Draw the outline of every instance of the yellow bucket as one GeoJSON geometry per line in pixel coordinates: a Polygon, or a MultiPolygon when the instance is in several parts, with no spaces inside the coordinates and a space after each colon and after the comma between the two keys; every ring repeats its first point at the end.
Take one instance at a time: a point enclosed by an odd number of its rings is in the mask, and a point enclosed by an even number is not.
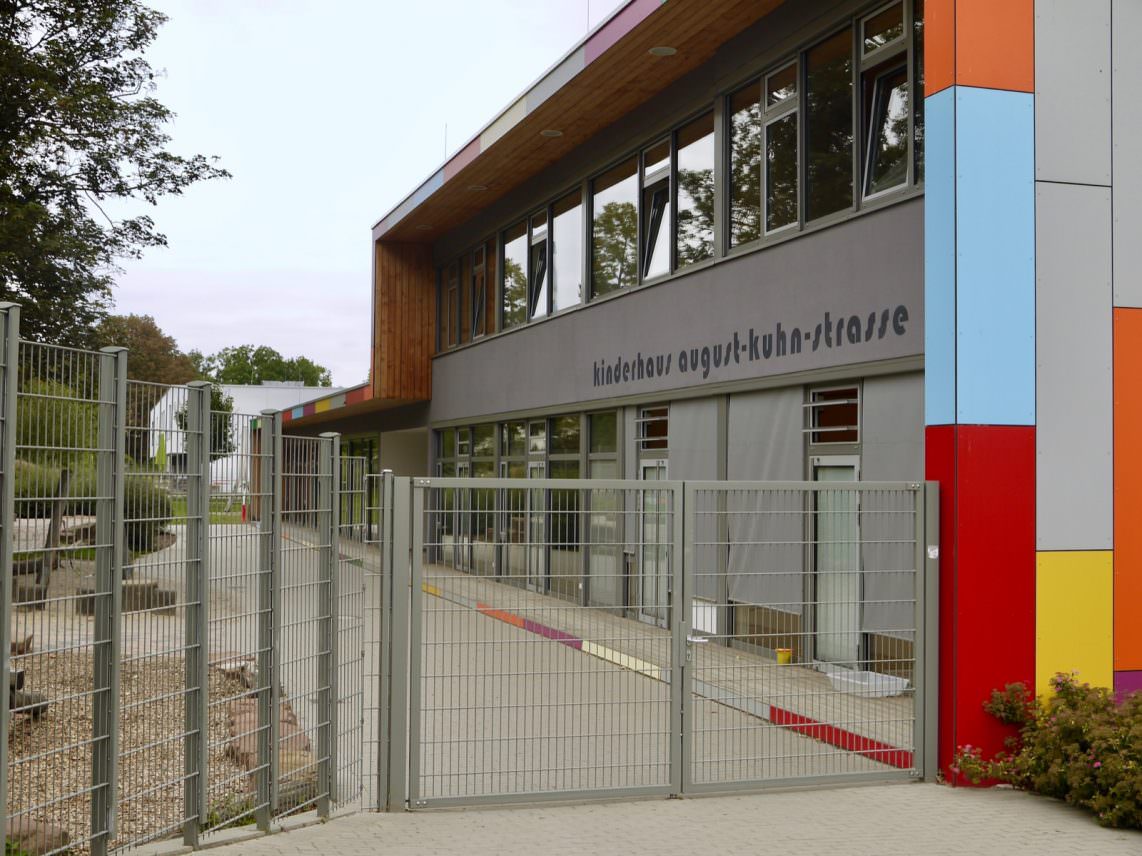
{"type": "Polygon", "coordinates": [[[791,648],[777,648],[776,650],[777,664],[782,665],[787,665],[791,663],[792,656],[792,652],[791,648]]]}

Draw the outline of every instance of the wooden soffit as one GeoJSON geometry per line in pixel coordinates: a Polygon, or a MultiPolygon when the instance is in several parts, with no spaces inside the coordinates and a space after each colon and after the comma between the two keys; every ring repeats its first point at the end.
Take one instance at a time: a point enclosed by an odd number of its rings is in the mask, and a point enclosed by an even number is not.
{"type": "Polygon", "coordinates": [[[461,224],[505,194],[570,153],[593,136],[713,57],[719,46],[778,7],[784,0],[630,0],[489,124],[428,179],[373,227],[374,240],[428,243],[461,224]],[[674,47],[677,52],[669,57],[649,54],[649,50],[661,46],[674,47]],[[564,132],[561,137],[545,137],[539,132],[551,129],[564,132]]]}

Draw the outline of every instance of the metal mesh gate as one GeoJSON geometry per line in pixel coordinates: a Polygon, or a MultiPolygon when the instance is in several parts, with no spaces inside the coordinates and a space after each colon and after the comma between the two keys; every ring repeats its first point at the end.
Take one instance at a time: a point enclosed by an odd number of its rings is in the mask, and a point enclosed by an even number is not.
{"type": "Polygon", "coordinates": [[[684,793],[783,784],[920,776],[934,768],[934,695],[923,679],[934,663],[936,533],[934,487],[921,484],[819,483],[771,484],[528,479],[396,479],[395,496],[411,490],[408,800],[411,807],[623,793],[684,793]]]}

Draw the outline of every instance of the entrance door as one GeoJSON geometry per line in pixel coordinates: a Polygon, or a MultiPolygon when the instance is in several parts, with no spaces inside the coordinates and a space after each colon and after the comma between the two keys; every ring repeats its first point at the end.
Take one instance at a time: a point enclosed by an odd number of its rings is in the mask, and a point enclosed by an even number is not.
{"type": "MultiPolygon", "coordinates": [[[[647,489],[640,492],[641,508],[639,532],[640,537],[637,603],[639,619],[666,627],[669,599],[669,566],[667,545],[669,537],[668,501],[666,492],[660,489],[647,489]]],[[[645,460],[640,462],[640,479],[649,482],[666,480],[666,460],[645,460]]]]}
{"type": "MultiPolygon", "coordinates": [[[[817,492],[815,523],[815,656],[818,660],[854,668],[859,668],[860,650],[861,580],[859,534],[859,495],[854,491],[831,491],[826,489],[817,492]]],[[[837,456],[813,459],[813,480],[819,482],[855,482],[858,478],[858,458],[837,456]]]]}
{"type": "MultiPolygon", "coordinates": [[[[528,493],[528,536],[527,587],[533,590],[543,592],[547,591],[547,565],[548,551],[546,501],[545,491],[541,489],[530,489],[528,493]]],[[[528,462],[527,475],[529,479],[543,479],[547,473],[545,463],[541,461],[528,462]]]]}

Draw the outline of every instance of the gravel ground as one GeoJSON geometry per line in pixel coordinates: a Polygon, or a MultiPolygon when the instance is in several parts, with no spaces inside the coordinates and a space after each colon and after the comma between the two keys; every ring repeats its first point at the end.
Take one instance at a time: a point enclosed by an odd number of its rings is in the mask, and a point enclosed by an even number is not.
{"type": "MultiPolygon", "coordinates": [[[[91,772],[92,658],[88,650],[78,653],[66,652],[37,654],[23,660],[26,688],[47,697],[51,706],[37,722],[24,715],[14,715],[9,739],[10,779],[7,804],[10,815],[23,811],[35,820],[65,829],[76,844],[86,843],[91,800],[86,790],[91,772]]],[[[121,797],[116,844],[142,841],[177,833],[182,825],[183,729],[183,694],[184,666],[182,656],[162,655],[153,659],[125,664],[122,671],[121,760],[119,788],[121,797]]],[[[212,705],[210,714],[211,770],[212,776],[239,777],[240,770],[224,753],[228,732],[225,705],[212,705]]],[[[243,690],[236,678],[212,672],[209,689],[212,697],[231,696],[243,690]]],[[[238,778],[232,787],[241,789],[244,779],[238,778]]],[[[82,845],[73,852],[86,852],[82,845]]]]}

